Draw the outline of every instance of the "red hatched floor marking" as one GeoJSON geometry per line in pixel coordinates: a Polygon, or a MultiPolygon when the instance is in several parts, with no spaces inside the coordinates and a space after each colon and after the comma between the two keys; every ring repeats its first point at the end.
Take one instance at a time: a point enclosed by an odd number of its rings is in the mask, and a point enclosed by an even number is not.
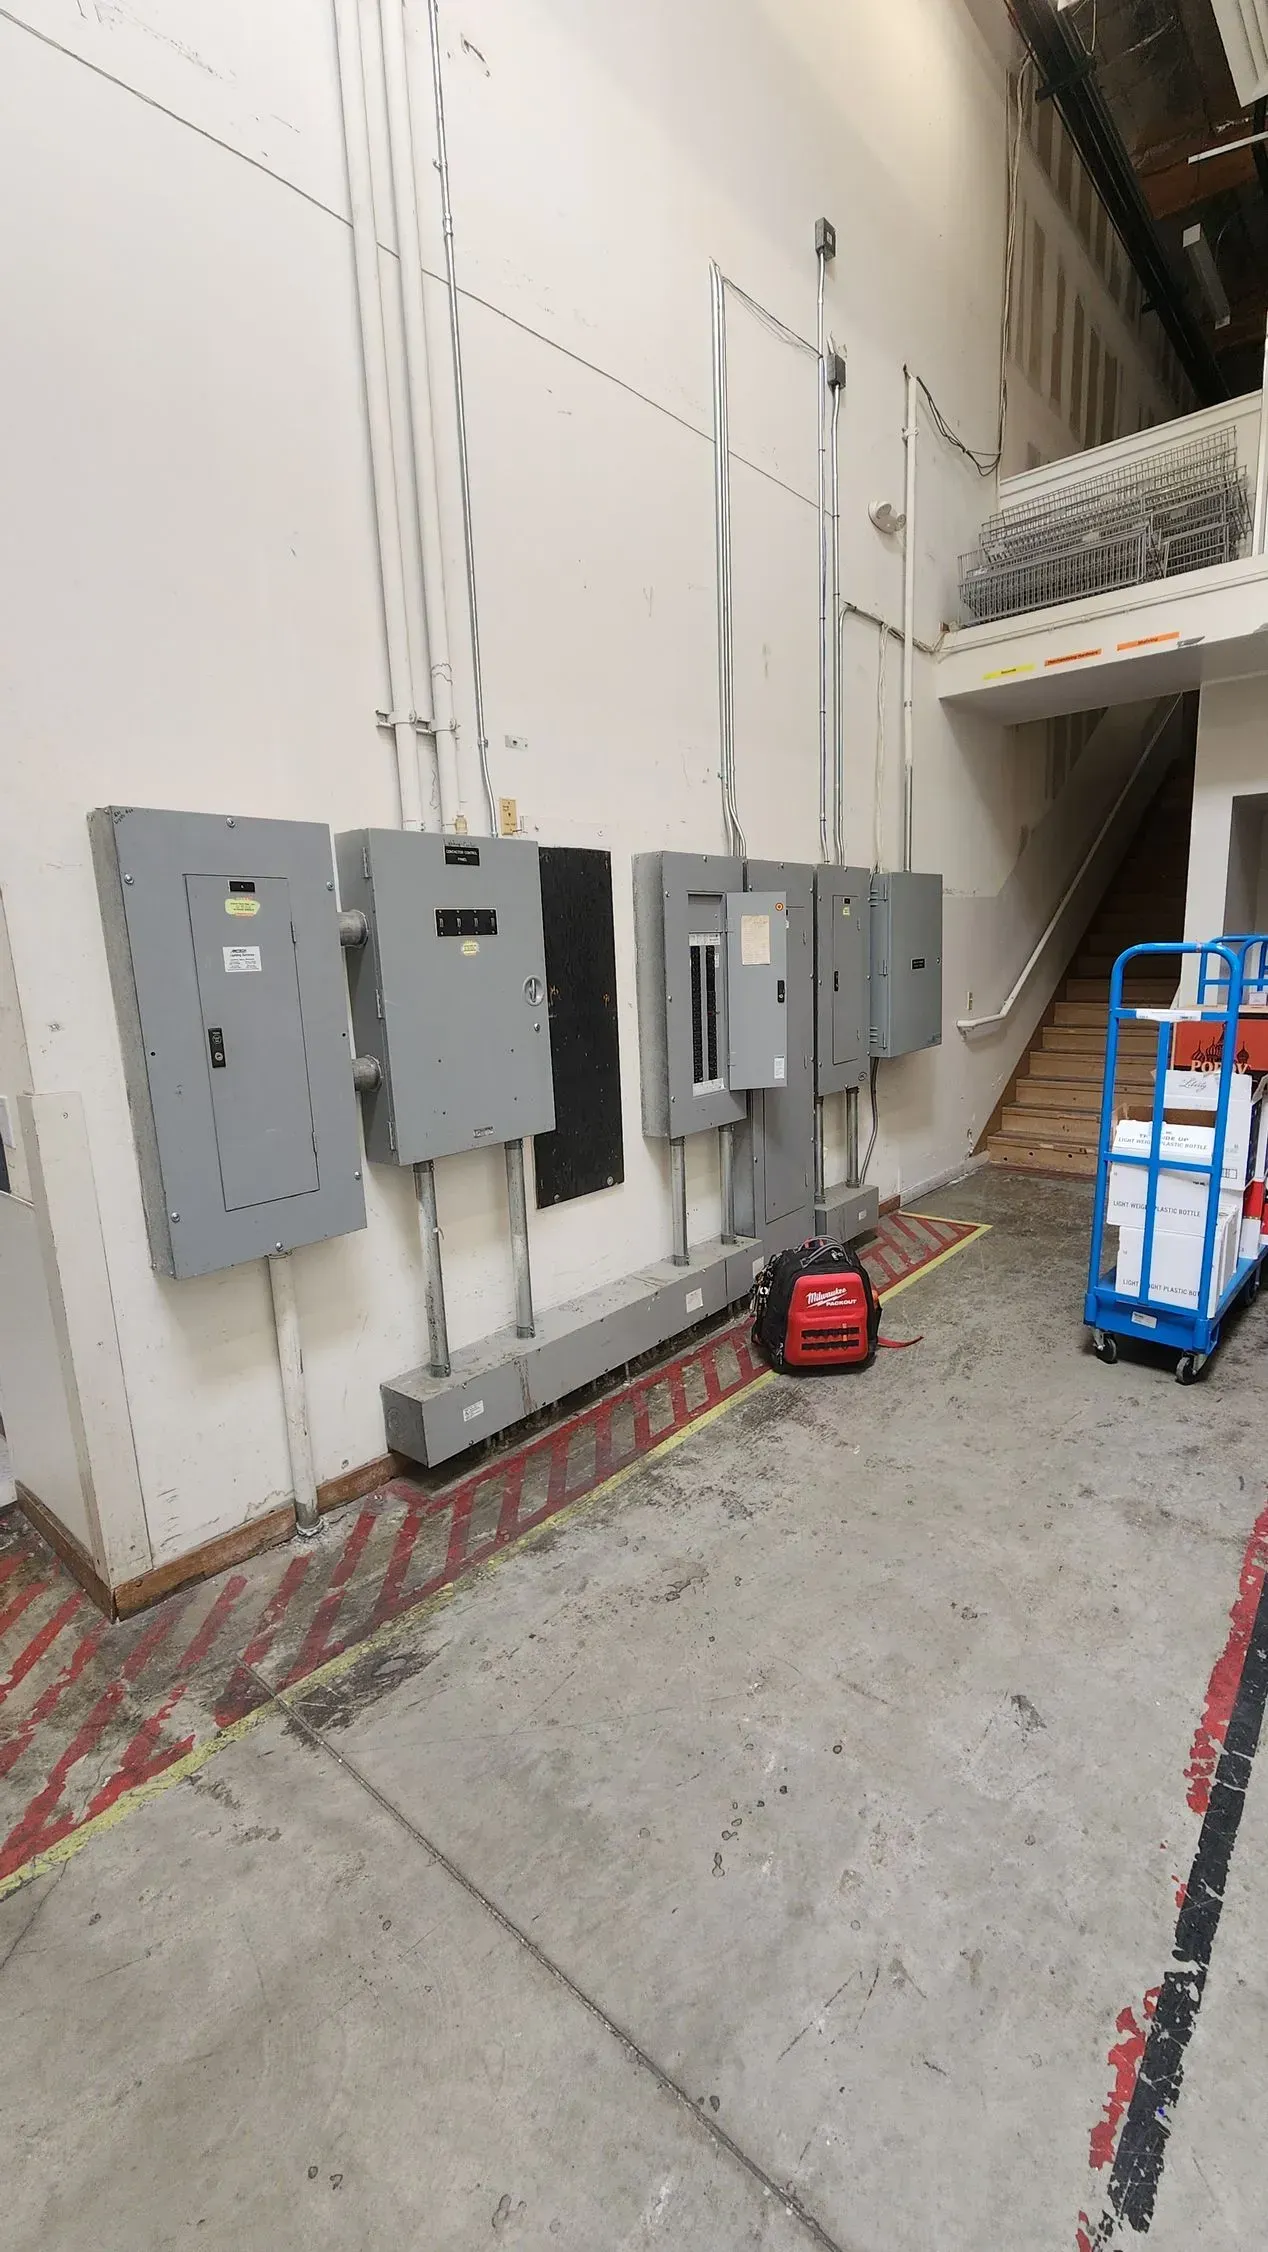
{"type": "Polygon", "coordinates": [[[81,1609],[86,1599],[82,1593],[76,1592],[68,1597],[32,1639],[14,1661],[7,1676],[0,1683],[0,1704],[12,1692],[52,1646],[64,1625],[69,1624],[81,1609]]]}
{"type": "MultiPolygon", "coordinates": [[[[0,1646],[0,1702],[15,1691],[35,1701],[0,1748],[0,1778],[30,1757],[39,1785],[0,1846],[0,1880],[182,1759],[198,1742],[255,1711],[266,1696],[252,1672],[265,1668],[284,1630],[296,1656],[273,1670],[290,1687],[457,1580],[748,1388],[768,1370],[750,1345],[747,1315],[520,1444],[489,1456],[447,1488],[427,1492],[409,1477],[394,1478],[341,1523],[341,1537],[298,1550],[277,1550],[207,1590],[185,1589],[141,1621],[82,1624],[87,1600],[21,1519],[11,1519],[18,1545],[0,1557],[1,1629],[8,1625],[8,1647],[0,1646]],[[84,1765],[119,1716],[134,1724],[108,1772],[85,1777],[84,1765]],[[26,1614],[44,1591],[61,1601],[34,1635],[26,1636],[26,1614]],[[425,1534],[427,1563],[415,1585],[409,1575],[425,1534]],[[182,1710],[200,1673],[211,1675],[206,1688],[182,1710]],[[62,1644],[78,1621],[80,1634],[67,1659],[62,1644]],[[178,1630],[201,1616],[185,1648],[178,1630]]],[[[883,1293],[977,1231],[975,1223],[930,1221],[924,1214],[888,1217],[864,1257],[883,1293]]]]}

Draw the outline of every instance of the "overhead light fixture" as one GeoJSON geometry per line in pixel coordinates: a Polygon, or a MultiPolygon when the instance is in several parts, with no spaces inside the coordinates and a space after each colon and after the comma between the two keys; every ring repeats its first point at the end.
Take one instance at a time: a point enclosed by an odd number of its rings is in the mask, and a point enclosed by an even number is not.
{"type": "Polygon", "coordinates": [[[1200,222],[1185,228],[1182,241],[1201,291],[1214,317],[1217,330],[1229,325],[1231,317],[1230,305],[1210,246],[1200,222]]]}

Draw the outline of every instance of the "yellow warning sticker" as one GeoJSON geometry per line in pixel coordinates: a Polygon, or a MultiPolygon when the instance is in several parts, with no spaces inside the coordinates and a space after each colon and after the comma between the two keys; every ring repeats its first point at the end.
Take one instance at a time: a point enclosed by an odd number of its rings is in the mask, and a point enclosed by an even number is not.
{"type": "Polygon", "coordinates": [[[232,895],[225,899],[225,911],[228,915],[238,917],[254,917],[260,910],[260,902],[256,897],[241,895],[232,895]]]}
{"type": "Polygon", "coordinates": [[[461,951],[464,956],[471,957],[477,956],[480,950],[478,940],[468,939],[462,943],[461,951]]]}
{"type": "Polygon", "coordinates": [[[1035,671],[1036,667],[1032,662],[1013,666],[989,672],[983,675],[984,682],[990,682],[1015,677],[1035,671]]]}

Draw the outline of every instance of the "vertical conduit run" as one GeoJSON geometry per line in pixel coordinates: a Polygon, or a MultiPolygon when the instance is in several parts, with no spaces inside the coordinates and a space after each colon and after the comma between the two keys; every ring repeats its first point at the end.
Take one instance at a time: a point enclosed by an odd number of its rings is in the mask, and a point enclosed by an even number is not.
{"type": "Polygon", "coordinates": [[[848,1187],[860,1186],[859,1157],[859,1105],[860,1089],[856,1086],[846,1090],[846,1180],[848,1187]]]}
{"type": "Polygon", "coordinates": [[[670,1140],[671,1207],[672,1211],[673,1237],[672,1264],[681,1267],[689,1266],[685,1141],[681,1136],[670,1140]]]}
{"type": "Polygon", "coordinates": [[[712,326],[714,447],[720,757],[724,817],[729,851],[737,857],[747,858],[747,844],[739,819],[735,793],[733,634],[729,454],[729,410],[727,376],[725,282],[718,263],[710,261],[712,326]]]}
{"type": "Polygon", "coordinates": [[[437,0],[428,0],[428,14],[445,262],[458,449],[477,744],[491,835],[498,832],[497,809],[489,770],[475,558],[464,375],[445,116],[440,32],[437,0]]]}
{"type": "Polygon", "coordinates": [[[902,868],[908,872],[913,868],[914,718],[914,632],[916,537],[917,409],[917,381],[909,369],[905,369],[906,388],[905,451],[905,504],[902,679],[903,774],[904,782],[902,868]]]}
{"type": "Polygon", "coordinates": [[[819,829],[821,861],[829,860],[828,784],[829,702],[829,656],[827,640],[828,585],[827,476],[826,464],[827,382],[825,322],[826,250],[822,244],[817,250],[817,406],[818,410],[817,453],[818,484],[817,505],[819,561],[819,829]]]}
{"type": "Polygon", "coordinates": [[[813,1198],[816,1208],[824,1203],[826,1192],[824,1136],[824,1097],[816,1095],[814,1102],[813,1135],[813,1198]]]}
{"type": "Polygon", "coordinates": [[[307,1405],[297,1304],[290,1253],[279,1252],[269,1255],[267,1262],[272,1296],[290,1464],[295,1500],[296,1532],[303,1538],[313,1538],[320,1530],[316,1483],[307,1405]]]}
{"type": "Polygon", "coordinates": [[[416,158],[403,0],[378,0],[396,226],[415,501],[420,543],[434,742],[442,829],[451,829],[465,809],[458,761],[453,679],[450,652],[433,402],[419,223],[416,158]]]}
{"type": "Polygon", "coordinates": [[[524,1148],[522,1139],[504,1144],[514,1279],[516,1335],[521,1338],[532,1338],[535,1334],[529,1246],[524,1148]]]}
{"type": "Polygon", "coordinates": [[[734,1128],[730,1123],[719,1128],[721,1195],[721,1242],[726,1245],[734,1244],[738,1240],[735,1219],[734,1163],[734,1128]]]}
{"type": "Polygon", "coordinates": [[[837,866],[845,864],[844,819],[844,743],[841,651],[839,422],[843,384],[837,380],[832,387],[831,450],[830,457],[831,623],[833,781],[833,829],[834,855],[837,866]]]}
{"type": "Polygon", "coordinates": [[[357,300],[370,439],[370,452],[392,710],[388,721],[394,736],[402,828],[417,831],[423,827],[423,801],[419,772],[400,510],[393,453],[388,369],[370,160],[365,86],[357,0],[336,0],[335,15],[357,300]]]}
{"type": "Polygon", "coordinates": [[[424,1271],[424,1299],[431,1375],[440,1379],[451,1374],[434,1169],[432,1160],[414,1163],[413,1169],[424,1271]]]}
{"type": "Polygon", "coordinates": [[[1268,542],[1268,327],[1266,327],[1260,409],[1258,455],[1253,526],[1252,553],[1259,555],[1264,553],[1268,542]]]}

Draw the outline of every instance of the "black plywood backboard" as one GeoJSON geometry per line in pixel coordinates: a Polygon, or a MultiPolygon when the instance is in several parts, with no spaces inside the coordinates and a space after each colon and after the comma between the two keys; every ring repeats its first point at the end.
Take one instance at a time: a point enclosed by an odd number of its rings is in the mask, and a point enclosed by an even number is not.
{"type": "Polygon", "coordinates": [[[556,1120],[555,1131],[534,1137],[537,1205],[541,1208],[618,1185],[624,1174],[611,857],[605,850],[543,846],[539,852],[556,1120]]]}

